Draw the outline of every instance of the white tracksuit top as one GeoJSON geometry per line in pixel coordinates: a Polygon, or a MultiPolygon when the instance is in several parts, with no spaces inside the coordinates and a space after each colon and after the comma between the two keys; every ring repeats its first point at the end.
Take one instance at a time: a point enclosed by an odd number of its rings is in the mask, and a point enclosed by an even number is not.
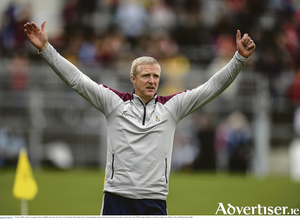
{"type": "Polygon", "coordinates": [[[123,93],[94,82],[68,61],[64,58],[49,44],[48,46],[40,55],[51,67],[56,73],[69,87],[73,89],[100,111],[104,114],[107,120],[107,160],[105,174],[105,179],[104,192],[110,192],[124,197],[136,199],[156,199],[165,200],[168,193],[168,188],[173,141],[176,125],[181,119],[195,111],[209,102],[226,89],[233,81],[249,59],[243,57],[237,52],[228,64],[205,83],[192,90],[188,90],[183,92],[168,96],[155,96],[148,104],[144,104],[143,102],[137,95],[129,93],[123,93]]]}

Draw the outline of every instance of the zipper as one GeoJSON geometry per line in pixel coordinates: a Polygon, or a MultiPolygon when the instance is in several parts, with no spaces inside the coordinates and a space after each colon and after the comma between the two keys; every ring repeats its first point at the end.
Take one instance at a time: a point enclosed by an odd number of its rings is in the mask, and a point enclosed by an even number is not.
{"type": "Polygon", "coordinates": [[[146,105],[144,105],[144,113],[142,125],[145,125],[146,113],[146,105]]]}
{"type": "Polygon", "coordinates": [[[112,155],[112,165],[111,163],[112,172],[111,179],[113,179],[114,173],[114,152],[112,155]]]}
{"type": "MultiPolygon", "coordinates": [[[[142,125],[145,125],[146,113],[146,107],[148,103],[146,104],[144,104],[142,100],[138,99],[141,103],[142,104],[144,109],[144,113],[143,118],[142,125]]],[[[150,102],[150,101],[149,100],[149,102],[150,102]]]]}
{"type": "MultiPolygon", "coordinates": [[[[141,103],[142,104],[144,109],[144,113],[143,118],[142,125],[145,125],[146,113],[146,107],[149,102],[153,99],[154,99],[154,97],[157,95],[155,94],[154,96],[150,101],[145,104],[142,100],[138,98],[138,99],[141,103]]],[[[155,106],[156,106],[157,99],[155,99],[155,106]]]]}
{"type": "Polygon", "coordinates": [[[165,177],[166,183],[168,183],[167,172],[167,156],[165,159],[165,177]]]}

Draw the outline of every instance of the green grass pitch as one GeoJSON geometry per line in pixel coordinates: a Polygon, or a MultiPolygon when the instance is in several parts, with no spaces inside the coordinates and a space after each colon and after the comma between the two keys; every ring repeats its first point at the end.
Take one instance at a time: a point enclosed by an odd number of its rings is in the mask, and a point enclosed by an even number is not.
{"type": "MultiPolygon", "coordinates": [[[[290,208],[300,208],[300,183],[293,182],[288,179],[282,178],[272,178],[258,179],[253,177],[249,177],[234,175],[221,175],[198,173],[171,173],[170,181],[169,194],[167,198],[168,211],[169,215],[214,215],[218,208],[218,203],[222,202],[226,208],[229,203],[234,206],[256,206],[259,204],[262,206],[287,206],[290,208]]],[[[68,171],[42,170],[34,170],[34,175],[38,185],[39,191],[36,197],[33,201],[28,201],[28,214],[33,215],[99,215],[101,210],[104,170],[88,169],[75,169],[68,171]]],[[[20,201],[16,199],[12,196],[12,191],[15,174],[15,169],[0,169],[0,215],[20,215],[21,207],[20,201]]]]}

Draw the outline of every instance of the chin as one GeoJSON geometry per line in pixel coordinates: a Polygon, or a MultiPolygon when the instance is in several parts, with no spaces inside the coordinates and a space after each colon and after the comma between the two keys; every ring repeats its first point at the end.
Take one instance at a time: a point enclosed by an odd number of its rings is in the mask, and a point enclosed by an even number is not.
{"type": "Polygon", "coordinates": [[[152,98],[155,94],[155,92],[149,92],[145,94],[147,95],[145,96],[151,97],[152,98]]]}

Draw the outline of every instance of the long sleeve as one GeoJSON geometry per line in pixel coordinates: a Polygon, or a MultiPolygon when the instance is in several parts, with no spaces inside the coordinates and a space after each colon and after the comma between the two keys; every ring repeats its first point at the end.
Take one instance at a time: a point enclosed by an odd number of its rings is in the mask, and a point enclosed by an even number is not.
{"type": "Polygon", "coordinates": [[[238,75],[245,65],[248,59],[249,58],[242,57],[237,51],[234,56],[227,65],[214,75],[205,83],[192,90],[188,90],[184,92],[178,94],[171,98],[166,104],[166,105],[173,115],[177,121],[179,121],[186,116],[190,114],[208,103],[222,93],[234,80],[238,75]]]}
{"type": "Polygon", "coordinates": [[[67,60],[60,55],[53,47],[52,45],[48,44],[47,48],[43,52],[39,53],[41,57],[45,60],[54,71],[68,86],[74,90],[89,102],[97,109],[99,110],[106,116],[121,102],[120,98],[113,92],[108,88],[91,80],[87,75],[83,74],[80,70],[67,60]]]}

